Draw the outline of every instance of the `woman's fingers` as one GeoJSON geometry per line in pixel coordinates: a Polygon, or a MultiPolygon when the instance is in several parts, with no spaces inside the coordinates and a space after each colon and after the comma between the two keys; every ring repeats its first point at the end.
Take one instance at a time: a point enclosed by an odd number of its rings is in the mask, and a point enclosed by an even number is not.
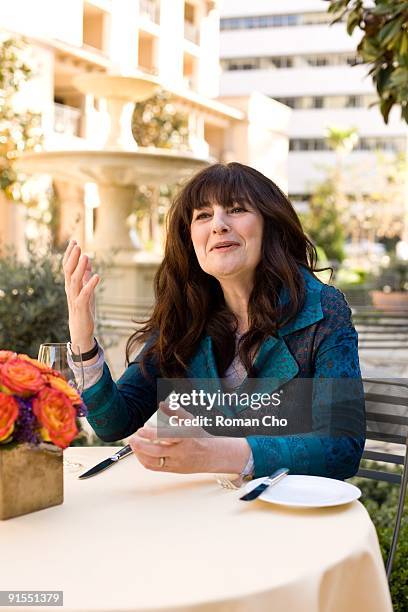
{"type": "MultiPolygon", "coordinates": [[[[180,453],[178,444],[168,443],[154,439],[149,439],[141,435],[148,432],[153,432],[154,428],[147,427],[138,430],[134,435],[129,438],[128,442],[136,456],[142,465],[148,469],[159,471],[166,471],[173,465],[175,460],[177,461],[180,453]],[[161,465],[161,458],[165,458],[165,466],[161,465]]],[[[180,443],[181,439],[176,441],[180,443]]]]}
{"type": "Polygon", "coordinates": [[[169,446],[155,444],[137,435],[136,435],[129,438],[129,443],[133,451],[137,454],[142,453],[149,456],[157,458],[164,456],[168,453],[169,446]]]}
{"type": "Polygon", "coordinates": [[[83,286],[78,296],[78,300],[86,302],[90,302],[93,297],[93,293],[96,287],[99,282],[100,278],[97,274],[94,274],[83,286]]]}
{"type": "Polygon", "coordinates": [[[146,425],[139,429],[135,435],[139,436],[150,441],[150,442],[160,446],[168,446],[180,442],[183,438],[158,438],[157,436],[158,432],[156,427],[153,427],[146,425]]]}
{"type": "Polygon", "coordinates": [[[81,253],[81,248],[77,245],[75,241],[70,241],[65,253],[63,260],[63,266],[65,278],[66,291],[69,303],[76,301],[82,304],[92,303],[94,290],[99,283],[100,277],[96,274],[92,274],[92,270],[90,261],[87,255],[81,253]]]}
{"type": "Polygon", "coordinates": [[[83,286],[89,281],[92,276],[92,269],[90,261],[88,257],[87,265],[83,276],[83,281],[82,279],[83,286]]]}
{"type": "Polygon", "coordinates": [[[71,276],[70,285],[78,295],[83,285],[83,279],[88,263],[88,258],[86,255],[82,254],[79,259],[76,267],[71,276]]]}
{"type": "Polygon", "coordinates": [[[75,244],[71,250],[65,262],[64,267],[65,278],[69,281],[73,272],[76,268],[81,254],[81,250],[79,246],[75,244]]]}
{"type": "Polygon", "coordinates": [[[64,254],[62,262],[63,268],[65,268],[66,263],[72,252],[74,248],[77,244],[75,240],[70,240],[70,241],[64,254]]]}
{"type": "Polygon", "coordinates": [[[165,461],[164,465],[161,465],[160,456],[159,458],[150,456],[143,453],[136,453],[136,456],[140,463],[147,469],[154,471],[172,471],[172,464],[174,467],[174,462],[172,458],[168,457],[165,457],[165,461]]]}

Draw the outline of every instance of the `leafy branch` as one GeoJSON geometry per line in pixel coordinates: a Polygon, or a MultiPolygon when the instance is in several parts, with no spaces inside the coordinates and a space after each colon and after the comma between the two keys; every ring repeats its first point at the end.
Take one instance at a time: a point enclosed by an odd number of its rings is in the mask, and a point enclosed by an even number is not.
{"type": "Polygon", "coordinates": [[[394,105],[401,107],[401,118],[408,122],[408,0],[375,0],[374,5],[363,0],[325,0],[331,2],[328,11],[334,17],[332,24],[346,18],[347,31],[350,36],[357,27],[363,32],[363,36],[357,47],[357,53],[362,63],[371,67],[367,75],[371,76],[379,97],[378,104],[385,123],[388,123],[390,111],[394,105]]]}
{"type": "Polygon", "coordinates": [[[8,199],[18,201],[22,200],[22,180],[12,165],[21,152],[35,150],[42,144],[41,116],[26,109],[19,109],[16,103],[16,96],[21,90],[25,84],[33,76],[33,71],[28,59],[28,45],[20,38],[4,38],[0,39],[0,178],[0,188],[5,194],[8,199]]]}

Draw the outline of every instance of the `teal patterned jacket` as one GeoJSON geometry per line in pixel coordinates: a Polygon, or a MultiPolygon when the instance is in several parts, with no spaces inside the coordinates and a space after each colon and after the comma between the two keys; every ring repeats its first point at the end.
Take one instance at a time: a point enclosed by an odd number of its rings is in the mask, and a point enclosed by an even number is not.
{"type": "MultiPolygon", "coordinates": [[[[306,291],[304,305],[295,318],[279,330],[278,337],[269,336],[261,345],[254,363],[258,378],[274,379],[276,390],[294,379],[305,378],[328,384],[324,393],[316,392],[313,401],[313,431],[293,435],[269,436],[248,434],[246,438],[252,450],[254,461],[254,477],[265,476],[280,467],[289,467],[291,474],[310,474],[342,479],[349,478],[357,472],[365,441],[365,415],[363,389],[358,356],[358,337],[351,320],[351,311],[342,293],[335,287],[318,282],[305,268],[301,267],[306,291]]],[[[148,382],[142,375],[139,364],[143,349],[115,384],[105,362],[102,377],[96,384],[84,391],[83,398],[88,410],[88,422],[103,441],[115,441],[131,435],[145,423],[157,409],[158,403],[163,397],[158,397],[156,381],[160,375],[157,366],[149,361],[146,367],[153,380],[148,382]]],[[[211,338],[205,335],[190,363],[186,376],[193,379],[211,379],[220,384],[211,338]]],[[[281,292],[281,301],[287,299],[285,290],[281,292]]]]}

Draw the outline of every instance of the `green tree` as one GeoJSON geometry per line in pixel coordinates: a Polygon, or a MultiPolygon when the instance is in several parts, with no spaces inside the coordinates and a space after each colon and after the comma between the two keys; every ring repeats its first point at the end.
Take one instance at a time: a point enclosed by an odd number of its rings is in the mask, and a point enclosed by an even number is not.
{"type": "Polygon", "coordinates": [[[329,258],[341,261],[344,257],[343,246],[345,239],[350,239],[355,246],[361,241],[366,240],[372,243],[377,239],[399,237],[403,236],[407,226],[407,221],[404,217],[404,196],[407,161],[405,154],[401,153],[391,157],[378,152],[374,173],[372,166],[346,164],[347,158],[358,139],[356,128],[345,128],[329,127],[326,134],[328,146],[336,152],[336,163],[330,167],[324,167],[325,179],[314,187],[308,213],[304,215],[303,221],[305,229],[315,243],[323,248],[329,258]]]}
{"type": "Polygon", "coordinates": [[[16,106],[16,96],[33,74],[33,70],[27,58],[29,46],[20,38],[2,36],[0,40],[0,188],[9,200],[22,201],[22,188],[23,180],[13,168],[13,163],[21,152],[34,150],[40,146],[42,141],[41,118],[40,114],[31,112],[27,109],[22,110],[16,106]]]}
{"type": "Polygon", "coordinates": [[[378,105],[385,122],[387,124],[391,108],[395,105],[400,106],[401,112],[401,118],[408,122],[408,0],[376,0],[369,2],[362,0],[327,0],[329,4],[328,12],[334,15],[333,24],[346,17],[347,21],[347,31],[350,36],[357,27],[364,33],[357,47],[357,54],[362,63],[367,64],[370,68],[368,73],[372,78],[379,97],[378,105]]]}
{"type": "Polygon", "coordinates": [[[347,158],[358,139],[356,128],[346,128],[328,127],[326,135],[328,145],[336,154],[336,163],[330,167],[324,167],[325,177],[323,181],[315,186],[310,203],[310,212],[305,217],[304,223],[314,241],[327,252],[328,257],[333,258],[333,251],[326,243],[333,241],[334,249],[340,256],[334,258],[341,260],[342,247],[338,250],[342,239],[350,239],[354,245],[364,240],[373,243],[377,239],[405,236],[407,225],[406,213],[404,215],[405,188],[407,165],[406,155],[402,153],[392,156],[378,152],[375,165],[371,164],[346,164],[347,158]]]}
{"type": "Polygon", "coordinates": [[[344,230],[337,204],[337,193],[336,184],[332,178],[329,178],[318,185],[309,202],[309,210],[307,214],[302,215],[302,223],[305,230],[315,245],[322,248],[328,259],[342,262],[345,256],[344,249],[345,237],[344,230]]]}
{"type": "Polygon", "coordinates": [[[355,127],[347,128],[341,128],[332,126],[326,129],[326,138],[328,146],[339,155],[341,155],[352,151],[358,139],[357,129],[355,127]]]}
{"type": "Polygon", "coordinates": [[[62,272],[62,254],[47,252],[43,255],[36,253],[34,248],[28,247],[28,260],[24,262],[18,261],[15,253],[9,250],[0,253],[0,348],[28,354],[32,357],[37,357],[39,345],[43,342],[66,342],[69,338],[67,304],[64,286],[64,278],[62,272]]]}
{"type": "Polygon", "coordinates": [[[331,260],[335,260],[341,263],[345,259],[344,245],[346,237],[345,230],[345,218],[350,209],[350,205],[345,190],[345,183],[343,179],[344,163],[345,156],[352,151],[358,139],[356,127],[344,128],[333,126],[326,129],[326,141],[328,145],[336,154],[336,162],[333,167],[327,169],[327,178],[316,186],[309,203],[309,212],[304,217],[303,221],[305,229],[315,244],[323,249],[327,257],[331,260]]]}

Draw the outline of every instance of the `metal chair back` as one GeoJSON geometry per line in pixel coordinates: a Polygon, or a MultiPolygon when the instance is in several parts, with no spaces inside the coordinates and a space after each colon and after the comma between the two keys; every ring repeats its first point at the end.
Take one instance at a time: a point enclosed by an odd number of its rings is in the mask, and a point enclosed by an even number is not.
{"type": "Polygon", "coordinates": [[[390,549],[386,565],[387,578],[390,579],[401,524],[408,481],[408,381],[404,379],[363,379],[366,408],[366,415],[367,427],[366,436],[367,440],[377,441],[379,449],[371,450],[364,450],[362,458],[386,464],[399,465],[403,467],[401,474],[391,473],[386,470],[372,469],[365,467],[360,469],[356,475],[376,480],[396,484],[400,487],[397,511],[390,549]],[[401,448],[404,449],[402,453],[395,452],[401,448]]]}

